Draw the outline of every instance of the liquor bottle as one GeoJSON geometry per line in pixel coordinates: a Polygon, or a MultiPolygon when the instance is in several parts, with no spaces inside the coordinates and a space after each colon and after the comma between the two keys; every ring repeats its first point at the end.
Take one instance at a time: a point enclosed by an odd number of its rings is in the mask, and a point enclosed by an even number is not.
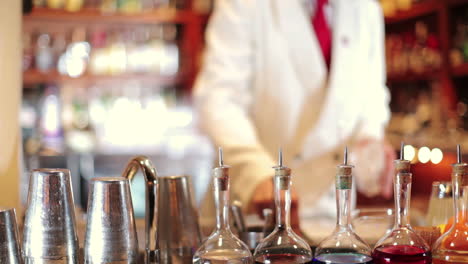
{"type": "Polygon", "coordinates": [[[211,263],[222,264],[252,264],[253,260],[252,256],[247,245],[245,244],[233,234],[230,228],[229,214],[230,210],[229,183],[229,166],[225,166],[223,162],[222,150],[219,148],[219,167],[213,168],[214,184],[214,192],[216,207],[216,228],[212,233],[202,244],[195,253],[193,257],[193,264],[200,264],[211,263]]]}
{"type": "Polygon", "coordinates": [[[344,164],[337,166],[336,183],[337,223],[334,232],[329,236],[320,242],[315,252],[314,264],[337,264],[341,263],[354,264],[368,264],[372,263],[371,252],[371,248],[355,233],[351,224],[351,201],[353,177],[352,176],[352,165],[348,165],[347,160],[347,148],[345,148],[344,159],[344,164]]]}
{"type": "Polygon", "coordinates": [[[468,183],[468,163],[462,163],[460,147],[458,144],[457,149],[458,159],[457,163],[453,165],[452,174],[453,197],[455,214],[454,217],[454,222],[445,234],[444,234],[434,243],[433,252],[433,264],[456,264],[468,263],[468,183]]]}
{"type": "Polygon", "coordinates": [[[408,172],[408,165],[398,166],[404,164],[403,143],[400,160],[395,160],[397,173],[394,180],[395,214],[395,223],[391,231],[378,241],[373,251],[372,256],[374,264],[392,264],[396,263],[415,264],[432,264],[431,253],[427,244],[412,228],[410,224],[409,209],[411,189],[412,174],[408,172]]]}
{"type": "Polygon", "coordinates": [[[254,257],[256,263],[278,264],[299,263],[309,263],[312,259],[312,252],[308,244],[292,230],[290,222],[291,191],[291,169],[282,165],[282,152],[280,149],[279,156],[279,165],[275,167],[274,186],[274,194],[276,210],[276,226],[272,233],[262,240],[255,250],[254,257]]]}

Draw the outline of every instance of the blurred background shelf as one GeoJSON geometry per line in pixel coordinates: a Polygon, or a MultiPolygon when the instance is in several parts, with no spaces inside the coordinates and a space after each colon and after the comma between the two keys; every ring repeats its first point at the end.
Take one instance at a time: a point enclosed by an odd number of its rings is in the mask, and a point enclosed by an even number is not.
{"type": "Polygon", "coordinates": [[[448,4],[451,6],[465,5],[468,4],[468,0],[447,0],[448,4]]]}
{"type": "Polygon", "coordinates": [[[165,9],[157,9],[140,13],[133,14],[115,13],[106,14],[97,9],[85,9],[75,12],[69,12],[62,10],[57,10],[46,8],[36,8],[31,12],[23,17],[23,21],[26,23],[35,22],[33,23],[46,22],[61,22],[95,24],[153,24],[166,23],[187,24],[201,18],[201,16],[190,10],[165,9]]]}
{"type": "Polygon", "coordinates": [[[38,83],[68,83],[84,85],[105,82],[113,82],[117,83],[125,81],[136,81],[146,83],[162,85],[175,85],[182,84],[187,74],[182,73],[172,76],[162,76],[155,73],[126,73],[111,75],[107,75],[85,74],[77,77],[73,77],[62,75],[56,71],[52,71],[45,73],[35,70],[29,70],[23,73],[23,83],[26,85],[30,85],[38,83]]]}
{"type": "Polygon", "coordinates": [[[465,63],[457,66],[453,66],[452,68],[452,72],[453,76],[460,77],[464,77],[468,76],[468,63],[465,63]]]}
{"type": "Polygon", "coordinates": [[[423,16],[436,13],[441,7],[440,2],[444,2],[439,0],[427,0],[419,3],[413,4],[410,9],[406,10],[402,10],[398,11],[395,15],[391,16],[385,18],[385,24],[394,24],[404,22],[408,20],[417,18],[423,16]]]}
{"type": "Polygon", "coordinates": [[[396,83],[409,82],[426,81],[430,81],[435,79],[440,78],[440,71],[429,71],[425,72],[416,74],[411,73],[409,74],[396,74],[388,75],[387,78],[387,83],[396,83]]]}

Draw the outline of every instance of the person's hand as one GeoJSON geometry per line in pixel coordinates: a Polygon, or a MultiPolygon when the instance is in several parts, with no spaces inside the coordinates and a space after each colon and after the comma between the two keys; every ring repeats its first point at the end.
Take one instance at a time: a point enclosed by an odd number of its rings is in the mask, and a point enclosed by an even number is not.
{"type": "Polygon", "coordinates": [[[247,207],[249,213],[258,213],[261,217],[261,212],[263,208],[271,208],[274,200],[274,191],[273,180],[270,178],[263,181],[256,186],[253,193],[249,203],[247,207]]]}
{"type": "MultiPolygon", "coordinates": [[[[272,177],[263,181],[257,185],[255,189],[249,204],[247,205],[247,209],[249,213],[253,213],[257,214],[261,217],[263,217],[262,212],[263,208],[270,208],[274,209],[274,187],[272,177]]],[[[298,196],[292,185],[291,194],[291,224],[294,228],[299,226],[298,207],[298,196]]]]}
{"type": "Polygon", "coordinates": [[[393,162],[396,158],[396,154],[392,147],[388,142],[384,141],[380,141],[373,139],[367,139],[359,141],[356,145],[357,150],[358,148],[359,155],[363,155],[365,157],[359,157],[356,161],[358,167],[355,171],[366,170],[365,167],[370,165],[368,159],[372,159],[372,156],[368,155],[373,155],[377,152],[383,153],[383,160],[376,159],[370,163],[375,163],[372,167],[367,167],[367,171],[368,170],[378,169],[378,171],[372,172],[367,172],[367,174],[371,173],[372,174],[374,173],[378,175],[378,183],[380,187],[378,192],[385,198],[390,198],[393,192],[393,180],[394,166],[393,162]],[[360,148],[363,151],[359,151],[360,148]],[[363,164],[359,163],[366,162],[363,164]]]}

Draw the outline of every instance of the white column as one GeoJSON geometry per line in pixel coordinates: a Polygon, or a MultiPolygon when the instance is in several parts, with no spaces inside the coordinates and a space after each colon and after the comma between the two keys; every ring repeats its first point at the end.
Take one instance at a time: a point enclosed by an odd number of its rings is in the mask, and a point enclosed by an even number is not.
{"type": "Polygon", "coordinates": [[[21,39],[21,0],[0,0],[0,207],[14,207],[20,210],[19,193],[20,176],[19,163],[19,150],[20,136],[19,119],[18,115],[20,106],[22,74],[21,65],[22,46],[21,39]]]}

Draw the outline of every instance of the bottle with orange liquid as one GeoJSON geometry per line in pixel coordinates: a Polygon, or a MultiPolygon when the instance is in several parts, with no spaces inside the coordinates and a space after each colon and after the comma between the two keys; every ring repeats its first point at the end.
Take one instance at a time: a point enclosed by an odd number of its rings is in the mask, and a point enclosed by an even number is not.
{"type": "Polygon", "coordinates": [[[468,263],[468,164],[462,162],[461,157],[460,144],[457,147],[457,154],[458,158],[457,163],[453,165],[452,174],[453,196],[455,213],[454,222],[447,225],[446,232],[434,243],[433,250],[433,264],[459,264],[468,263]]]}

